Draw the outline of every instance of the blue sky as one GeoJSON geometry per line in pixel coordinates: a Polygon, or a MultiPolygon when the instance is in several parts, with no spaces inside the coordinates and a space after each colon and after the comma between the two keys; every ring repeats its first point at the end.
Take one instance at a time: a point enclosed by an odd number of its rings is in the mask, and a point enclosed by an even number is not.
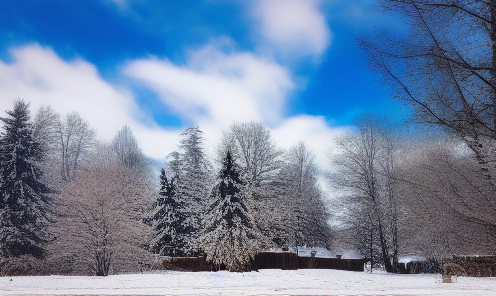
{"type": "Polygon", "coordinates": [[[402,35],[407,29],[397,17],[386,15],[375,9],[376,0],[292,0],[242,1],[212,0],[205,1],[79,0],[0,0],[0,112],[10,109],[14,100],[20,98],[30,101],[33,111],[43,104],[49,104],[63,115],[71,111],[80,112],[98,132],[102,139],[109,140],[125,123],[131,127],[147,155],[161,160],[176,147],[180,131],[189,125],[198,125],[205,132],[208,146],[213,149],[221,134],[234,121],[263,121],[270,127],[277,143],[286,149],[301,139],[313,149],[321,163],[325,161],[325,152],[332,147],[332,138],[350,129],[356,116],[369,111],[387,116],[397,123],[408,117],[409,111],[393,100],[389,100],[366,67],[367,63],[363,53],[357,46],[356,39],[361,36],[372,38],[376,32],[384,30],[402,35]]]}

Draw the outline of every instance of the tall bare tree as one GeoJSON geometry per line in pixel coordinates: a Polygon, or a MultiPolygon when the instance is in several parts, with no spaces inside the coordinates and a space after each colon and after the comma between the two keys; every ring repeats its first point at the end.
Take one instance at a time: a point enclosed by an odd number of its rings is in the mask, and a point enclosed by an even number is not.
{"type": "Polygon", "coordinates": [[[36,140],[41,146],[44,152],[45,156],[50,156],[54,154],[54,150],[57,150],[59,137],[60,121],[60,115],[54,111],[49,105],[40,107],[37,112],[33,120],[33,136],[36,140]]]}
{"type": "Polygon", "coordinates": [[[290,233],[289,237],[295,246],[322,246],[329,247],[330,238],[329,215],[322,199],[322,193],[318,185],[317,172],[316,166],[314,160],[314,154],[306,146],[303,142],[299,142],[285,153],[285,163],[280,171],[281,184],[283,188],[283,198],[287,201],[280,204],[286,207],[287,215],[285,219],[285,223],[288,227],[290,233]]]}
{"type": "Polygon", "coordinates": [[[483,172],[494,184],[496,176],[495,155],[496,123],[496,2],[483,0],[382,0],[382,4],[389,11],[399,12],[410,26],[410,34],[401,39],[389,37],[385,35],[375,36],[373,41],[363,41],[362,44],[369,56],[372,68],[382,75],[385,83],[395,97],[405,101],[415,108],[418,120],[440,126],[461,138],[475,154],[483,172]]]}
{"type": "Polygon", "coordinates": [[[338,151],[332,158],[333,162],[336,166],[337,172],[332,179],[333,185],[347,193],[348,201],[347,205],[351,210],[350,216],[358,236],[357,242],[362,243],[358,246],[362,251],[371,250],[366,255],[373,259],[374,255],[373,249],[375,236],[377,237],[380,250],[380,258],[388,272],[396,272],[398,258],[397,213],[393,183],[393,146],[388,135],[379,119],[372,116],[364,116],[358,122],[358,131],[355,135],[351,133],[342,137],[337,141],[338,151]],[[369,242],[363,245],[364,239],[370,238],[369,242]]]}
{"type": "MultiPolygon", "coordinates": [[[[222,142],[222,147],[228,148],[232,152],[234,156],[240,163],[240,167],[245,180],[250,184],[256,187],[268,182],[272,181],[280,168],[282,163],[281,155],[282,151],[277,148],[272,138],[269,130],[263,123],[257,122],[251,122],[247,123],[235,123],[231,126],[229,131],[225,133],[222,142]]],[[[226,155],[223,150],[221,154],[226,155]]]]}
{"type": "Polygon", "coordinates": [[[61,171],[63,180],[71,180],[75,179],[76,171],[79,165],[82,156],[89,150],[95,139],[96,133],[94,129],[90,128],[88,122],[81,117],[78,113],[72,112],[66,116],[60,127],[59,133],[61,146],[61,171]]]}
{"type": "Polygon", "coordinates": [[[61,122],[59,114],[54,111],[50,106],[42,106],[37,112],[33,120],[33,136],[40,145],[43,151],[43,155],[42,160],[39,164],[40,168],[44,173],[43,178],[51,187],[56,188],[61,179],[61,164],[60,133],[59,135],[61,122]]]}

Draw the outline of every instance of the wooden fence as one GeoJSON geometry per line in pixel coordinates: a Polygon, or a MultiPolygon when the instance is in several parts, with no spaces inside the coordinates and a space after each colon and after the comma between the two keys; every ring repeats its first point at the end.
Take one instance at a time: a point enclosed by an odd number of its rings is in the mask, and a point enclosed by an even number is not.
{"type": "Polygon", "coordinates": [[[427,261],[413,261],[406,263],[398,263],[398,273],[405,274],[409,274],[430,273],[441,273],[442,269],[442,267],[440,263],[434,260],[429,260],[427,261]]]}
{"type": "MultiPolygon", "coordinates": [[[[308,257],[298,257],[296,254],[288,252],[264,252],[255,256],[255,259],[253,263],[253,269],[279,269],[286,270],[309,269],[332,269],[352,271],[364,271],[364,267],[365,259],[346,259],[330,258],[308,257]]],[[[163,262],[165,268],[168,269],[190,271],[216,271],[224,268],[221,266],[216,266],[208,262],[205,257],[177,257],[173,258],[166,258],[163,262]]]]}
{"type": "Polygon", "coordinates": [[[285,253],[275,252],[264,252],[256,255],[255,258],[255,264],[256,268],[261,269],[272,269],[293,270],[298,270],[298,257],[295,253],[283,252],[285,253]]]}
{"type": "Polygon", "coordinates": [[[330,258],[308,257],[298,257],[298,268],[303,269],[333,269],[351,271],[364,271],[364,264],[366,261],[366,259],[346,259],[330,258]]]}
{"type": "Polygon", "coordinates": [[[211,263],[206,261],[206,257],[166,257],[163,261],[164,268],[170,270],[193,271],[197,272],[200,271],[216,271],[220,269],[211,263]]]}

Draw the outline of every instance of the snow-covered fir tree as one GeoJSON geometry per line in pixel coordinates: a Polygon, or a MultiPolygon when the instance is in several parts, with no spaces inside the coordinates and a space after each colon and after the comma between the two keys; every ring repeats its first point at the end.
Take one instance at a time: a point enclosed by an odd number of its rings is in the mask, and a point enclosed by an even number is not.
{"type": "Polygon", "coordinates": [[[159,192],[159,196],[154,205],[154,209],[152,217],[152,225],[155,231],[155,236],[151,243],[151,251],[161,255],[175,257],[184,256],[184,229],[183,225],[184,221],[183,210],[183,206],[181,202],[176,199],[176,190],[175,182],[177,176],[173,177],[168,181],[165,169],[161,169],[160,182],[161,187],[159,192]]]}
{"type": "Polygon", "coordinates": [[[41,182],[42,173],[37,165],[37,161],[41,160],[42,152],[40,145],[33,139],[29,111],[29,105],[21,100],[14,102],[14,110],[6,112],[9,116],[0,119],[3,123],[3,132],[0,138],[0,174],[1,178],[0,187],[0,241],[2,257],[18,257],[24,255],[30,255],[40,259],[45,256],[45,245],[47,234],[48,215],[50,200],[48,195],[49,191],[48,187],[41,182]]]}
{"type": "Polygon", "coordinates": [[[286,228],[286,221],[284,221],[284,209],[281,208],[281,204],[284,200],[283,196],[278,184],[275,181],[283,163],[281,158],[283,151],[277,147],[267,126],[260,122],[250,122],[246,123],[233,123],[228,131],[224,133],[218,153],[225,155],[225,151],[229,150],[231,154],[237,161],[239,165],[239,171],[245,183],[245,198],[249,199],[254,208],[255,222],[264,234],[265,240],[271,240],[275,241],[279,239],[284,228],[286,228]]]}
{"type": "Polygon", "coordinates": [[[181,133],[182,139],[179,146],[181,151],[179,160],[180,166],[180,172],[179,177],[176,183],[178,199],[184,204],[184,231],[186,244],[185,247],[185,253],[189,255],[194,255],[200,252],[197,241],[199,231],[202,227],[202,223],[205,206],[205,201],[208,196],[208,191],[210,179],[209,163],[203,148],[203,132],[197,127],[189,127],[181,133]]]}
{"type": "Polygon", "coordinates": [[[205,227],[200,238],[203,248],[207,255],[207,259],[218,265],[224,265],[227,270],[232,271],[247,271],[251,269],[251,264],[255,256],[260,250],[259,240],[261,235],[253,220],[251,208],[248,203],[249,199],[245,198],[243,184],[238,170],[229,150],[224,160],[223,165],[211,194],[208,210],[205,221],[205,227]]]}

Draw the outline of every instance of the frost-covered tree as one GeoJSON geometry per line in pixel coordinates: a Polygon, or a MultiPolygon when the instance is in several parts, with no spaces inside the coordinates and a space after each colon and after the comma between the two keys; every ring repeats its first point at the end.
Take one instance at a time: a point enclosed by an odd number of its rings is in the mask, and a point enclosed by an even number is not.
{"type": "Polygon", "coordinates": [[[184,233],[186,241],[185,252],[188,254],[193,254],[199,251],[196,241],[199,231],[202,227],[202,217],[204,213],[205,205],[205,201],[208,196],[208,190],[211,177],[210,174],[209,162],[204,151],[203,142],[204,142],[203,133],[198,127],[189,127],[181,133],[182,138],[179,146],[180,150],[179,159],[179,176],[176,181],[178,200],[184,204],[184,233]]]}
{"type": "MultiPolygon", "coordinates": [[[[371,116],[364,116],[358,120],[358,134],[350,133],[337,140],[338,153],[334,155],[333,162],[338,172],[333,176],[332,181],[337,188],[346,192],[346,208],[350,211],[349,216],[357,234],[362,238],[364,233],[376,232],[381,256],[381,260],[387,272],[396,272],[398,251],[396,195],[394,191],[393,180],[393,159],[394,147],[387,129],[378,117],[371,116]]],[[[357,247],[366,252],[374,242],[370,242],[365,245],[361,244],[357,247]]],[[[364,253],[364,255],[373,257],[372,253],[364,253]]],[[[373,240],[375,236],[373,234],[369,236],[373,240]]],[[[357,239],[357,243],[364,242],[357,239]]]]}
{"type": "Polygon", "coordinates": [[[229,151],[228,151],[214,187],[211,194],[208,210],[205,221],[205,228],[200,238],[201,243],[204,250],[207,254],[207,259],[218,265],[224,265],[227,270],[232,271],[250,271],[253,258],[260,250],[260,234],[253,220],[252,210],[249,199],[244,196],[243,183],[235,163],[229,151]]]}
{"type": "Polygon", "coordinates": [[[44,160],[48,157],[58,154],[59,148],[59,134],[61,121],[60,120],[60,115],[54,111],[49,105],[43,106],[38,109],[33,120],[33,136],[42,148],[44,155],[44,160]]]}
{"type": "Polygon", "coordinates": [[[90,127],[87,121],[83,119],[79,113],[73,112],[67,115],[62,122],[60,115],[53,110],[50,106],[42,106],[36,114],[33,124],[33,135],[43,148],[44,152],[44,156],[43,169],[49,176],[50,181],[58,186],[61,180],[70,181],[74,179],[80,162],[88,155],[95,142],[96,131],[90,127]],[[55,176],[54,172],[58,172],[58,176],[55,176]]]}
{"type": "Polygon", "coordinates": [[[271,136],[270,130],[262,123],[256,122],[250,122],[248,123],[235,123],[231,126],[229,131],[225,133],[222,142],[222,149],[219,150],[221,154],[228,150],[239,160],[241,173],[248,184],[253,187],[259,187],[274,180],[275,176],[282,165],[281,159],[282,151],[277,148],[271,136]]]}
{"type": "Polygon", "coordinates": [[[147,254],[144,248],[145,243],[150,240],[151,228],[142,221],[151,206],[153,194],[153,187],[148,179],[123,165],[109,147],[102,147],[79,169],[77,177],[74,181],[65,183],[59,194],[54,196],[57,209],[56,223],[52,227],[55,239],[51,245],[51,257],[56,262],[61,262],[68,266],[59,266],[66,272],[80,274],[92,274],[102,276],[120,272],[139,271],[141,263],[146,262],[147,254]]]}
{"type": "Polygon", "coordinates": [[[61,169],[62,165],[61,158],[61,149],[60,136],[61,124],[60,115],[49,106],[42,106],[36,113],[33,119],[33,136],[43,149],[43,160],[39,162],[39,166],[43,173],[43,180],[48,186],[54,190],[58,190],[57,189],[62,180],[61,169]]]}
{"type": "Polygon", "coordinates": [[[126,166],[134,169],[143,170],[147,168],[148,166],[147,160],[138,144],[138,143],[131,130],[129,126],[126,125],[119,131],[113,140],[112,144],[112,148],[115,152],[122,163],[126,166]]]}
{"type": "Polygon", "coordinates": [[[161,186],[158,197],[154,205],[154,209],[152,214],[151,223],[154,229],[155,233],[151,243],[151,251],[161,255],[175,257],[184,255],[184,249],[185,245],[184,238],[184,228],[183,224],[185,218],[183,214],[183,209],[184,205],[177,199],[176,194],[175,177],[172,177],[170,181],[168,181],[165,169],[161,169],[160,184],[161,186]]]}
{"type": "Polygon", "coordinates": [[[250,199],[255,210],[255,221],[262,230],[266,238],[271,240],[276,239],[280,236],[281,231],[285,228],[284,211],[281,207],[282,199],[280,184],[276,182],[279,171],[283,163],[281,158],[282,152],[275,144],[272,138],[270,131],[263,123],[253,122],[247,123],[234,123],[227,132],[224,133],[220,148],[218,150],[220,155],[229,151],[238,162],[240,172],[242,179],[245,183],[244,190],[245,198],[250,199]]]}
{"type": "Polygon", "coordinates": [[[0,242],[2,257],[18,257],[22,255],[31,255],[37,258],[43,258],[45,254],[45,245],[47,237],[47,229],[50,201],[48,187],[40,181],[42,174],[36,163],[41,160],[42,152],[40,145],[33,138],[29,112],[29,104],[19,100],[14,103],[13,111],[7,111],[8,117],[0,118],[3,123],[3,130],[0,139],[0,242]]]}
{"type": "Polygon", "coordinates": [[[88,122],[81,117],[79,113],[73,112],[68,114],[65,119],[60,125],[59,133],[61,154],[61,175],[63,180],[69,181],[74,179],[79,165],[82,158],[87,154],[94,143],[96,131],[89,126],[88,122]]]}
{"type": "Polygon", "coordinates": [[[170,178],[177,178],[180,176],[181,168],[181,156],[179,152],[175,151],[172,151],[166,158],[166,173],[169,177],[170,178]]]}
{"type": "Polygon", "coordinates": [[[286,214],[284,219],[287,226],[287,232],[288,239],[293,245],[300,246],[324,246],[329,247],[330,235],[330,228],[328,224],[328,214],[325,206],[322,200],[322,193],[317,182],[317,171],[313,154],[306,146],[303,142],[299,142],[286,153],[286,162],[280,173],[281,184],[283,189],[284,205],[286,214]]]}
{"type": "Polygon", "coordinates": [[[405,245],[402,250],[422,252],[424,256],[441,260],[449,258],[453,255],[468,254],[493,254],[496,241],[496,198],[495,189],[479,169],[477,160],[465,145],[458,139],[443,138],[442,140],[417,141],[409,145],[407,150],[402,153],[402,161],[397,167],[396,177],[398,178],[397,186],[400,197],[401,223],[401,231],[405,245]]]}

